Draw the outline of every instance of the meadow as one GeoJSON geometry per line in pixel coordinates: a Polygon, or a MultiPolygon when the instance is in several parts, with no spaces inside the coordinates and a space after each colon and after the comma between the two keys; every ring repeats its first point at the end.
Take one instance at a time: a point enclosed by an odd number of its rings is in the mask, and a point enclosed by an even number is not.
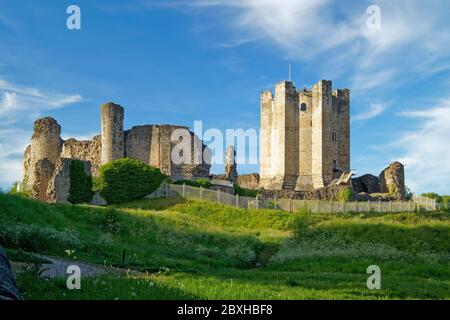
{"type": "Polygon", "coordinates": [[[17,272],[18,284],[25,299],[450,299],[450,213],[435,213],[361,214],[313,214],[306,212],[290,213],[274,210],[240,209],[215,203],[188,201],[179,198],[143,200],[107,207],[99,207],[84,205],[50,205],[16,195],[0,194],[0,244],[5,247],[11,260],[27,264],[31,267],[25,271],[17,272]],[[44,279],[39,276],[38,267],[43,261],[32,253],[98,265],[106,269],[107,274],[88,278],[83,276],[81,290],[67,290],[65,278],[44,279]],[[365,284],[369,275],[365,272],[370,265],[378,265],[381,270],[382,290],[369,290],[365,284]]]}

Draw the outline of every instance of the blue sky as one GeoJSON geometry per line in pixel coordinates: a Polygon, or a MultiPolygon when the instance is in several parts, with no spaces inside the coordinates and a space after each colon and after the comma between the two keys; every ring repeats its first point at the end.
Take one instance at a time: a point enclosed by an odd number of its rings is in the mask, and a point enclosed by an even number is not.
{"type": "MultiPolygon", "coordinates": [[[[41,116],[53,116],[62,126],[62,137],[89,138],[100,132],[99,107],[102,102],[113,101],[126,107],[125,126],[152,123],[170,123],[191,126],[195,120],[202,120],[204,128],[259,128],[259,92],[288,77],[288,64],[292,64],[292,79],[298,88],[309,87],[320,79],[331,79],[335,88],[349,88],[351,92],[352,133],[351,138],[351,167],[359,174],[370,173],[377,174],[392,161],[399,160],[406,164],[407,184],[416,192],[435,191],[450,194],[450,26],[448,1],[399,0],[395,1],[270,0],[117,1],[86,1],[0,0],[0,186],[4,189],[21,177],[21,159],[23,151],[31,136],[33,120],[41,116]],[[81,9],[82,30],[67,30],[66,25],[66,7],[76,3],[81,9]],[[374,4],[381,9],[381,30],[367,29],[367,7],[374,4]]],[[[258,171],[258,166],[248,165],[237,168],[241,173],[258,171]]]]}

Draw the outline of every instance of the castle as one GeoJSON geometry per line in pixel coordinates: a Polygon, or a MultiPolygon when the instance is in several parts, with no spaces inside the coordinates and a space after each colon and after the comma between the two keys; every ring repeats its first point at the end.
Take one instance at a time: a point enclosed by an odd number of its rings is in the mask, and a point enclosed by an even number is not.
{"type": "MultiPolygon", "coordinates": [[[[56,192],[50,189],[55,188],[56,176],[61,173],[57,169],[62,167],[66,159],[75,159],[84,161],[91,174],[97,176],[101,165],[109,161],[126,157],[142,161],[157,168],[174,179],[187,179],[209,177],[210,165],[207,158],[199,162],[194,160],[194,152],[192,152],[192,162],[176,164],[171,161],[171,154],[173,149],[179,141],[172,141],[172,133],[177,129],[188,129],[187,127],[168,125],[151,125],[135,126],[128,130],[124,130],[123,126],[124,116],[124,109],[119,105],[112,103],[108,103],[101,106],[101,134],[88,141],[78,141],[72,138],[64,141],[61,137],[61,127],[55,119],[49,117],[36,120],[34,124],[34,131],[30,143],[25,150],[23,163],[24,171],[23,183],[28,190],[32,191],[33,197],[45,201],[51,201],[50,196],[56,192]]],[[[190,133],[192,146],[200,145],[205,155],[206,146],[192,132],[186,131],[190,133]]]]}
{"type": "Polygon", "coordinates": [[[261,92],[260,171],[260,178],[259,187],[269,190],[282,190],[309,191],[329,186],[334,181],[350,171],[350,93],[348,89],[332,91],[332,81],[321,80],[309,90],[304,89],[298,91],[291,81],[282,81],[275,86],[275,95],[270,91],[261,92]]]}

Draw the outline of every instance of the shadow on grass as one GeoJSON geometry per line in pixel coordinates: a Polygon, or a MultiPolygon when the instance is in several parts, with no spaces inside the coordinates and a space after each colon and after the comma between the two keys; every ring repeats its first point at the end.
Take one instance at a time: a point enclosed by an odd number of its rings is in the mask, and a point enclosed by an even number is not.
{"type": "Polygon", "coordinates": [[[200,299],[194,295],[177,288],[169,287],[158,281],[150,279],[121,277],[112,275],[105,275],[100,277],[86,278],[81,278],[81,290],[68,290],[66,283],[66,279],[61,278],[53,279],[46,279],[40,278],[28,272],[18,274],[17,278],[18,286],[25,300],[132,300],[189,300],[200,299]]]}

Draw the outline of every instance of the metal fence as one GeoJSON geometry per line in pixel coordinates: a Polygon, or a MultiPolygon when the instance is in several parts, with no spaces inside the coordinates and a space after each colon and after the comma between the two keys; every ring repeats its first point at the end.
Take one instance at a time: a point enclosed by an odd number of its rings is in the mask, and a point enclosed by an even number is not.
{"type": "Polygon", "coordinates": [[[431,199],[423,197],[414,197],[412,201],[373,202],[344,202],[303,200],[289,199],[264,199],[248,197],[242,197],[238,195],[234,195],[217,190],[211,190],[184,185],[177,185],[171,184],[164,188],[167,190],[166,194],[178,194],[184,198],[191,200],[196,200],[216,202],[241,208],[272,209],[282,210],[290,212],[296,212],[302,209],[308,210],[314,213],[334,213],[357,212],[378,212],[382,213],[393,212],[412,212],[416,210],[437,211],[436,202],[431,199]]]}

